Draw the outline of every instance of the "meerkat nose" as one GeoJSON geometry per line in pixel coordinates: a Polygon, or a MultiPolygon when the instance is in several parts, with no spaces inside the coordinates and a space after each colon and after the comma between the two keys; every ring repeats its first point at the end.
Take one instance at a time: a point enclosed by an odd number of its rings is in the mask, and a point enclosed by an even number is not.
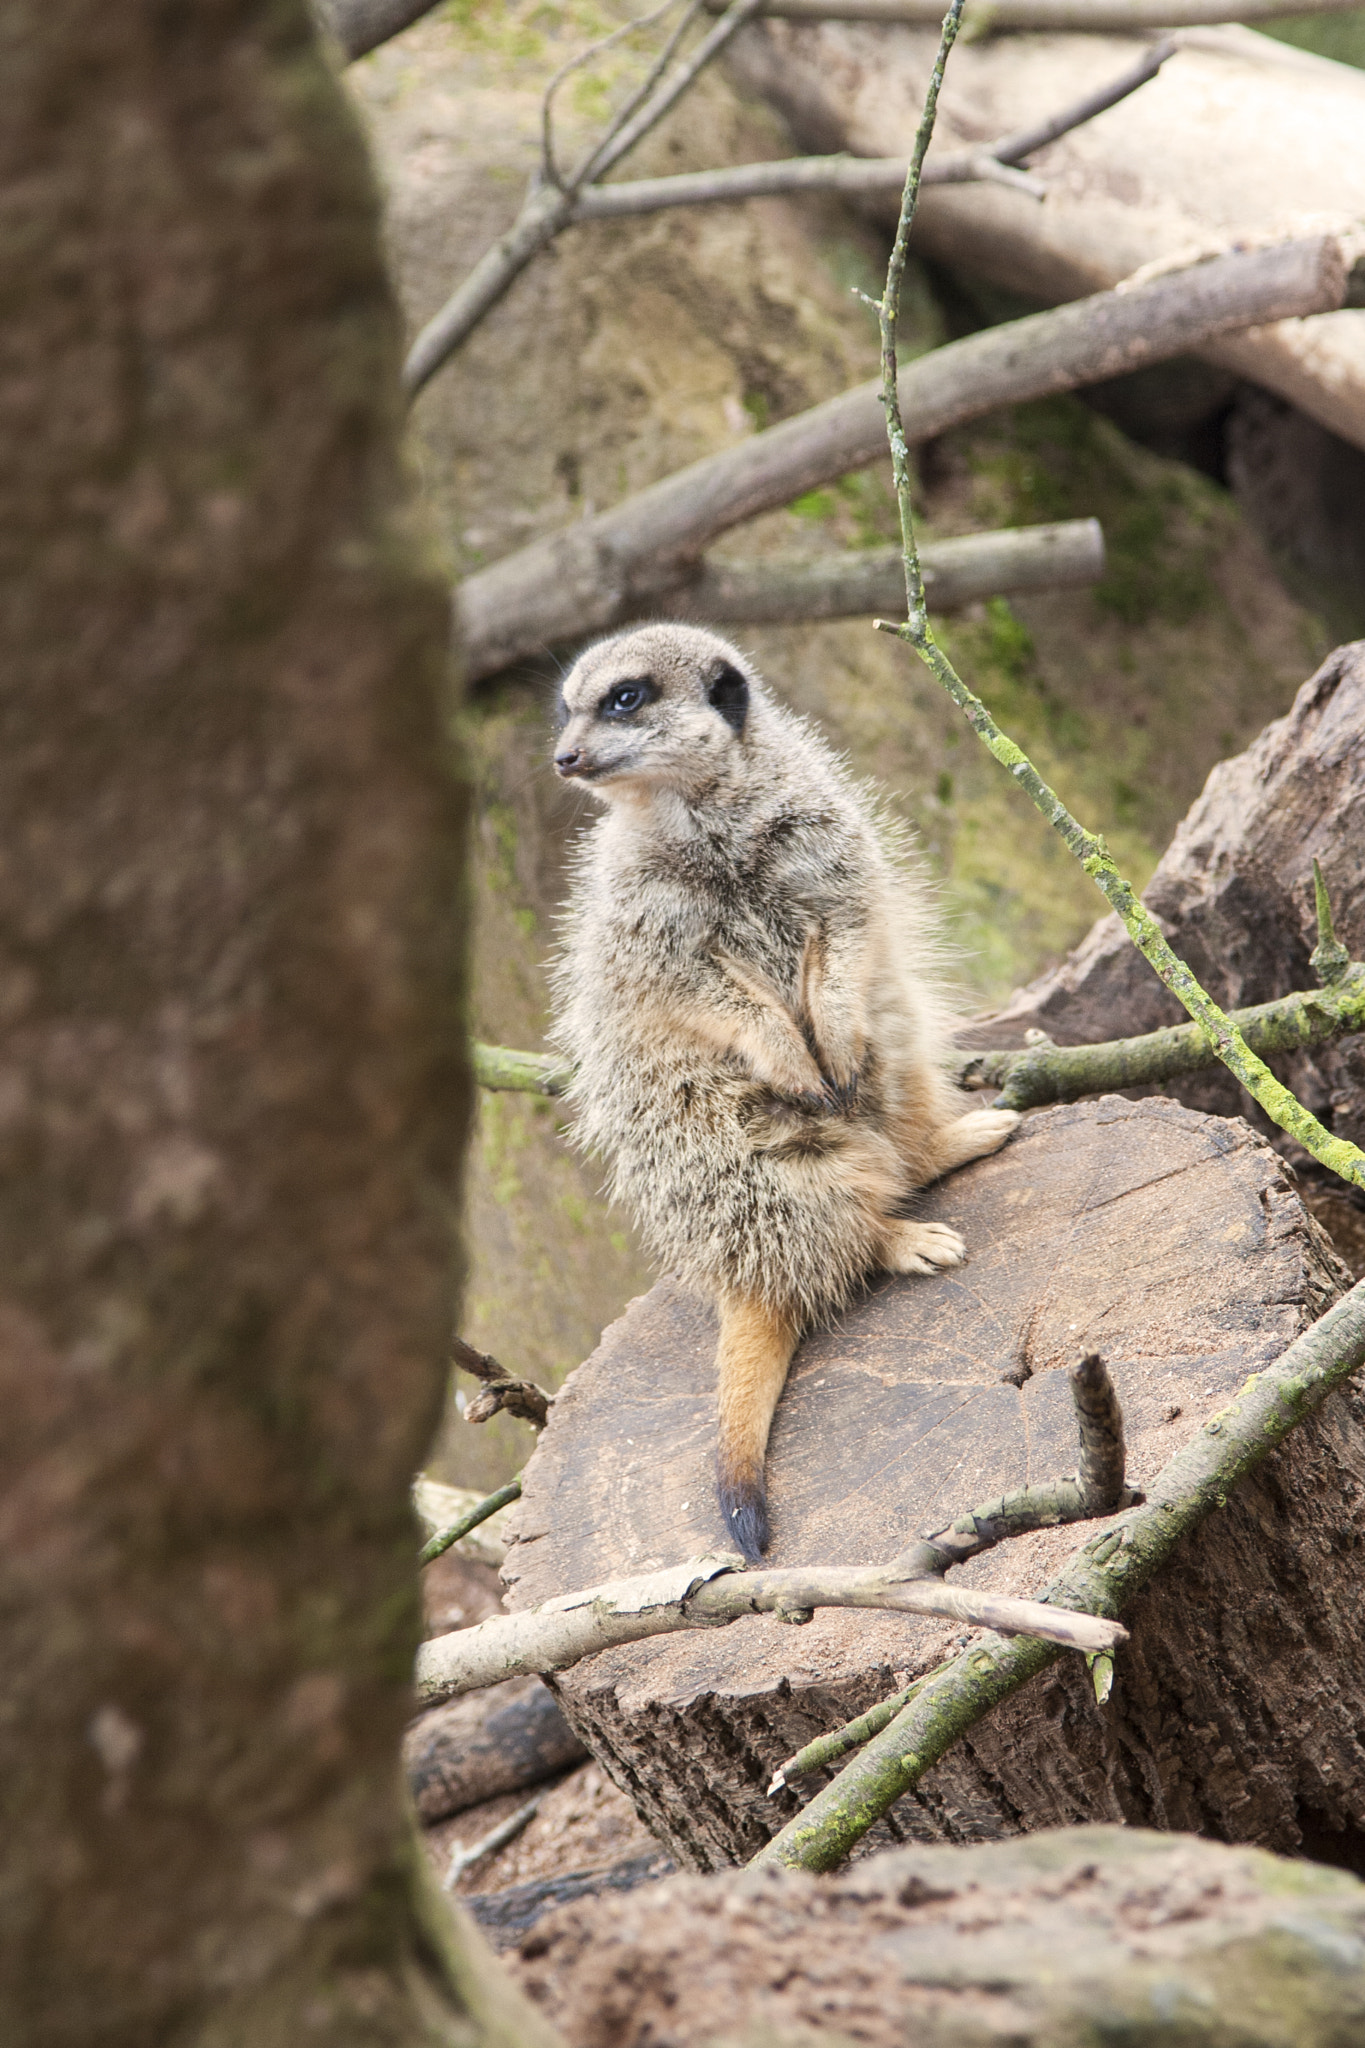
{"type": "Polygon", "coordinates": [[[563,776],[573,775],[583,764],[584,757],[582,748],[576,748],[555,754],[554,764],[558,773],[563,776]]]}

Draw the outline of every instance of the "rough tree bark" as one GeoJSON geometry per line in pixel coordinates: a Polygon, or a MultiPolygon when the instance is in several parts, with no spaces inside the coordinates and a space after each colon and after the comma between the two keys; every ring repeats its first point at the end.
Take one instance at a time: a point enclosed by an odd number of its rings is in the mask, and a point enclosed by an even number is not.
{"type": "Polygon", "coordinates": [[[0,1610],[3,1614],[0,2034],[7,2044],[365,2044],[475,2038],[445,1991],[410,1895],[395,1766],[418,1623],[408,1482],[438,1410],[449,1324],[452,1194],[468,1101],[459,982],[461,801],[443,739],[448,603],[407,532],[398,450],[398,323],[379,257],[375,198],[359,137],[297,0],[199,0],[180,6],[17,3],[5,12],[0,62],[0,416],[6,453],[0,483],[0,812],[0,1610]]]}

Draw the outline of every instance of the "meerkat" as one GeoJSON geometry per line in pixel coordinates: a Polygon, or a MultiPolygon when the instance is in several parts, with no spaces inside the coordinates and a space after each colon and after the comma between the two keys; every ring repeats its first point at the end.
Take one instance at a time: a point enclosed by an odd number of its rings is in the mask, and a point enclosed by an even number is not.
{"type": "Polygon", "coordinates": [[[556,1039],[575,1069],[569,1093],[578,1144],[609,1162],[609,1191],[635,1215],[650,1253],[713,1297],[718,1313],[719,1499],[733,1542],[753,1561],[769,1544],[764,1464],[771,1422],[799,1336],[843,1308],[876,1270],[922,1275],[963,1262],[966,1247],[952,1228],[906,1217],[908,1197],[937,1177],[1002,1145],[1020,1120],[1013,1111],[971,1110],[944,1070],[952,1012],[932,898],[868,789],[858,784],[811,725],[779,704],[744,655],[710,631],[656,623],[590,646],[563,681],[554,765],[560,779],[585,787],[605,807],[579,844],[555,972],[556,1039]]]}

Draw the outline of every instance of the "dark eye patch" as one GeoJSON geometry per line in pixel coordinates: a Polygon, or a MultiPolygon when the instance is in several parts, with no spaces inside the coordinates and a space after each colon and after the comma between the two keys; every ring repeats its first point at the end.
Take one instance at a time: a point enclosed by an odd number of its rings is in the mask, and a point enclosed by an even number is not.
{"type": "Polygon", "coordinates": [[[708,701],[737,735],[742,734],[746,720],[749,701],[749,689],[746,679],[732,664],[724,663],[712,683],[708,692],[708,701]]]}
{"type": "Polygon", "coordinates": [[[658,688],[649,677],[638,677],[620,682],[607,691],[599,702],[598,711],[599,716],[610,719],[629,717],[659,696],[658,688]]]}

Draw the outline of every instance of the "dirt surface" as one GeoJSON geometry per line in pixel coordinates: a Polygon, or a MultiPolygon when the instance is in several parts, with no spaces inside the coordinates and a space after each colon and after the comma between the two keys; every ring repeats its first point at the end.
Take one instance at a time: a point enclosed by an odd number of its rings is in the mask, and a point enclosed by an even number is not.
{"type": "Polygon", "coordinates": [[[859,2043],[869,2048],[1088,2048],[1100,2039],[1145,2048],[1349,2048],[1365,2030],[1365,1886],[1343,1874],[1186,1838],[1094,1827],[968,1850],[918,1848],[879,1856],[829,1879],[788,1872],[669,1879],[628,1894],[563,1907],[544,1917],[511,1958],[525,1989],[575,2048],[680,2048],[740,2040],[859,2043]]]}

